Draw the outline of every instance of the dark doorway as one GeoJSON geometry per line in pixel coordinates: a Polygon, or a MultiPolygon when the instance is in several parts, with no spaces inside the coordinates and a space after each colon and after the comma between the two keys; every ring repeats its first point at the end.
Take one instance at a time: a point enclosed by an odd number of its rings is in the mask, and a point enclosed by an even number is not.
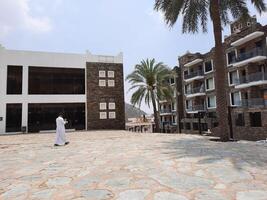
{"type": "Polygon", "coordinates": [[[21,131],[22,115],[22,104],[7,104],[6,107],[6,132],[19,132],[21,131]]]}
{"type": "Polygon", "coordinates": [[[65,103],[61,104],[29,104],[28,107],[28,131],[31,132],[37,132],[45,130],[55,130],[56,126],[55,121],[58,116],[59,113],[63,112],[64,114],[64,118],[66,118],[68,122],[68,124],[66,124],[66,129],[84,130],[85,128],[85,104],[83,103],[65,103]]]}

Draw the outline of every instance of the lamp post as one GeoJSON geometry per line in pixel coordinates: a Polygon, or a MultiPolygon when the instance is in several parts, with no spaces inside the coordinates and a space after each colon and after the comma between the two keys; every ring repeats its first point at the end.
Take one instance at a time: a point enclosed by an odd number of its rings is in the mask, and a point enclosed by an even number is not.
{"type": "Polygon", "coordinates": [[[232,106],[228,106],[228,117],[230,132],[230,139],[233,140],[234,139],[233,132],[232,117],[231,113],[232,111],[233,106],[232,108],[232,106]]]}

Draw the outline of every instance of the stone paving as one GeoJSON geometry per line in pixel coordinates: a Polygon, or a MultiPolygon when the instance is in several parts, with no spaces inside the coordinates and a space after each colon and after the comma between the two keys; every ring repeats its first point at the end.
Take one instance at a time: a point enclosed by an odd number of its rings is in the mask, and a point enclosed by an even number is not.
{"type": "Polygon", "coordinates": [[[36,134],[9,136],[0,136],[0,199],[47,199],[106,200],[110,199],[123,200],[256,200],[267,200],[267,144],[258,144],[254,142],[223,143],[210,141],[207,137],[189,135],[145,134],[137,134],[121,131],[98,131],[96,132],[80,132],[67,134],[70,144],[63,147],[53,147],[54,134],[36,134]]]}

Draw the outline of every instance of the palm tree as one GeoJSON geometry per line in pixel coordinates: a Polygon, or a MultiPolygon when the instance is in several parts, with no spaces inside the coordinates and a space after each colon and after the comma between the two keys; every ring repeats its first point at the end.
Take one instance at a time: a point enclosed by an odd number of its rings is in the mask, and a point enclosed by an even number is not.
{"type": "Polygon", "coordinates": [[[155,127],[155,131],[158,132],[160,131],[159,124],[159,119],[157,105],[157,101],[164,99],[172,100],[173,96],[172,88],[169,86],[168,80],[171,75],[171,70],[162,63],[163,62],[156,63],[155,59],[150,60],[148,59],[146,60],[142,60],[141,63],[136,65],[134,71],[125,78],[127,79],[132,86],[129,90],[135,89],[135,91],[132,95],[131,100],[131,104],[140,106],[143,100],[145,100],[145,102],[150,108],[150,103],[152,103],[154,115],[155,127]]]}
{"type": "MultiPolygon", "coordinates": [[[[234,19],[246,19],[248,16],[248,6],[246,0],[155,0],[155,10],[163,12],[166,23],[172,27],[176,22],[180,14],[183,18],[182,31],[184,33],[198,33],[200,24],[203,32],[207,32],[207,25],[210,16],[212,23],[215,42],[215,53],[214,62],[216,70],[215,74],[216,94],[217,109],[219,126],[218,130],[222,140],[226,141],[229,140],[229,129],[227,107],[227,98],[225,85],[226,79],[224,64],[224,53],[222,39],[222,28],[229,23],[229,14],[231,14],[234,19]]],[[[251,0],[251,3],[255,6],[259,13],[266,12],[266,6],[263,0],[251,0]]]]}

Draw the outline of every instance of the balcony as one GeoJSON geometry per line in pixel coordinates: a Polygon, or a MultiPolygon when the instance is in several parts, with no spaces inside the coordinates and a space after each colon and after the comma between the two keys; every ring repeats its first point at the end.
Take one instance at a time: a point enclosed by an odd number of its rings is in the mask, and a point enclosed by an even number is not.
{"type": "Polygon", "coordinates": [[[249,63],[252,63],[261,61],[267,59],[266,54],[266,49],[262,48],[256,48],[251,50],[250,50],[244,53],[240,53],[237,58],[234,59],[233,63],[233,67],[238,67],[246,65],[249,63]]]}
{"type": "Polygon", "coordinates": [[[267,107],[267,100],[266,100],[262,98],[251,98],[249,99],[242,99],[241,103],[242,105],[242,107],[249,108],[258,108],[267,107]]]}
{"type": "Polygon", "coordinates": [[[190,98],[198,96],[204,96],[206,94],[205,91],[204,86],[199,87],[193,88],[192,89],[185,91],[185,96],[188,98],[190,98]]]}
{"type": "Polygon", "coordinates": [[[230,44],[233,46],[239,46],[246,43],[247,42],[252,40],[256,38],[264,35],[264,32],[259,31],[255,31],[257,32],[254,32],[236,41],[230,44]]]}
{"type": "Polygon", "coordinates": [[[161,109],[160,111],[160,115],[172,115],[172,113],[173,113],[171,109],[161,109]]]}
{"type": "Polygon", "coordinates": [[[249,87],[254,86],[263,85],[267,84],[267,73],[259,72],[257,73],[253,73],[246,76],[240,77],[240,78],[236,80],[236,84],[235,88],[240,89],[249,87]]]}
{"type": "Polygon", "coordinates": [[[204,78],[203,71],[198,70],[198,71],[191,72],[190,74],[184,75],[184,81],[186,82],[190,82],[194,80],[204,79],[202,78],[204,78]]]}
{"type": "Polygon", "coordinates": [[[205,110],[205,105],[193,105],[195,106],[191,106],[187,108],[186,107],[186,112],[191,114],[200,112],[201,111],[205,111],[206,109],[205,110]]]}
{"type": "Polygon", "coordinates": [[[203,59],[196,59],[184,65],[184,67],[190,67],[201,62],[203,62],[203,59]]]}

